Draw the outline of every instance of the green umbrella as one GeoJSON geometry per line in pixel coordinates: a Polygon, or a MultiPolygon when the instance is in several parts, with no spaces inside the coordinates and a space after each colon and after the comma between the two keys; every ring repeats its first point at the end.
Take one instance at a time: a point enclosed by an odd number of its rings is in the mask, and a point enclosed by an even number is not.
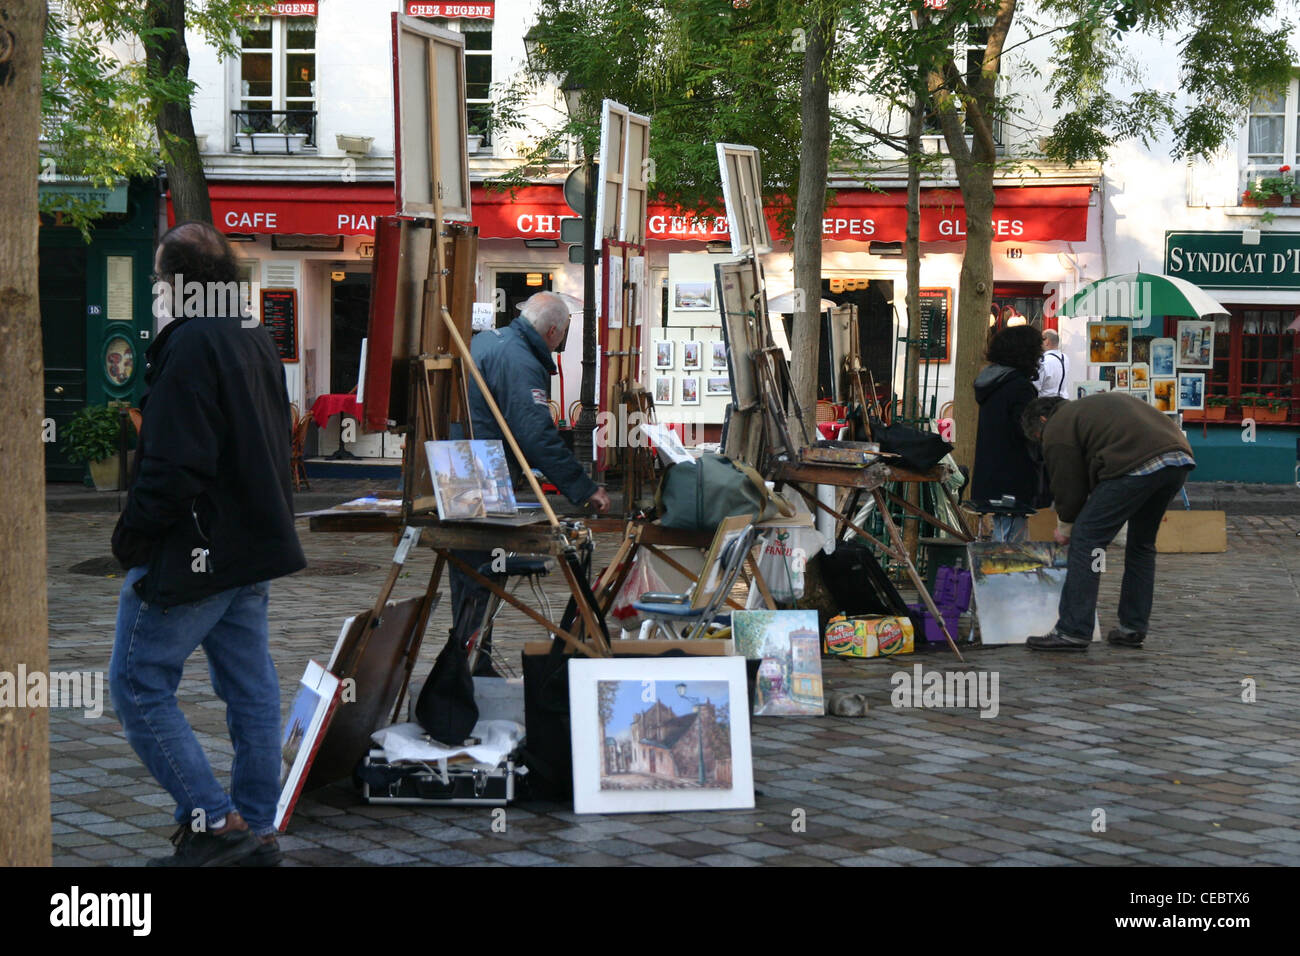
{"type": "Polygon", "coordinates": [[[1196,317],[1229,316],[1228,310],[1198,287],[1183,279],[1156,274],[1135,272],[1109,276],[1087,284],[1065,302],[1060,311],[1061,316],[1131,319],[1144,325],[1156,316],[1196,317]]]}

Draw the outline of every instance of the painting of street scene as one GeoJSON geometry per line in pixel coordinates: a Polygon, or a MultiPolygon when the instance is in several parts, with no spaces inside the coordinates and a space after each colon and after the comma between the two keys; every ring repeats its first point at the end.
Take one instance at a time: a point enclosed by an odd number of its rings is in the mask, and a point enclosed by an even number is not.
{"type": "Polygon", "coordinates": [[[1047,633],[1056,623],[1061,592],[1066,574],[1068,547],[1039,542],[1016,544],[973,542],[968,547],[980,636],[983,644],[1021,644],[1031,635],[1047,633]]]}
{"type": "Polygon", "coordinates": [[[733,631],[737,652],[748,659],[761,661],[755,683],[752,713],[756,716],[787,715],[822,716],[824,712],[820,656],[818,611],[813,610],[748,610],[732,612],[733,631]]]}
{"type": "Polygon", "coordinates": [[[597,704],[601,743],[599,787],[602,791],[625,790],[637,791],[693,789],[726,790],[732,789],[732,767],[729,682],[722,681],[597,680],[597,704]]]}

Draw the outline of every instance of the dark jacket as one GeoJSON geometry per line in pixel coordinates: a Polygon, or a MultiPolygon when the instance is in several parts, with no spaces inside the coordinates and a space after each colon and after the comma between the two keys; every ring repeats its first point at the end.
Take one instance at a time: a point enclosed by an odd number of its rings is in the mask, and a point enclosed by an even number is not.
{"type": "MultiPolygon", "coordinates": [[[[549,401],[550,377],[556,373],[556,368],[544,341],[528,320],[520,316],[507,328],[490,330],[476,334],[471,345],[471,354],[530,467],[540,470],[575,506],[583,504],[599,489],[563,442],[551,416],[549,401]]],[[[468,384],[471,417],[475,439],[504,440],[503,436],[476,383],[471,379],[468,384]]],[[[507,459],[516,492],[527,492],[528,486],[518,462],[506,443],[507,459]]]]}
{"type": "Polygon", "coordinates": [[[1039,466],[1031,455],[1030,447],[1020,426],[1020,418],[1026,406],[1039,396],[1032,380],[1025,372],[1000,365],[989,365],[978,374],[974,384],[975,397],[980,407],[970,499],[977,502],[996,500],[1008,494],[1027,507],[1032,506],[1038,490],[1039,466]]]}
{"type": "Polygon", "coordinates": [[[145,601],[165,606],[194,602],[224,590],[291,574],[307,565],[294,526],[290,480],[291,419],[283,367],[270,335],[263,326],[242,327],[239,318],[177,318],[162,331],[147,352],[146,393],[135,473],[126,506],[113,537],[114,553],[126,568],[146,563],[148,571],[135,587],[145,601]]]}
{"type": "Polygon", "coordinates": [[[1101,481],[1123,476],[1165,452],[1179,451],[1192,455],[1185,436],[1169,416],[1143,401],[1120,392],[1105,392],[1061,404],[1048,420],[1043,430],[1043,448],[1058,516],[1063,522],[1074,522],[1092,490],[1101,481]]]}

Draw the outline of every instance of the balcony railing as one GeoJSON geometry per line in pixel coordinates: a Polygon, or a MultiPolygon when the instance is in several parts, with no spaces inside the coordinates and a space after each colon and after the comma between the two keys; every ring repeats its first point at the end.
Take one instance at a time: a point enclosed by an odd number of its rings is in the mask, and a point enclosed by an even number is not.
{"type": "Polygon", "coordinates": [[[316,132],[315,127],[317,112],[312,110],[255,110],[231,110],[234,132],[232,151],[256,154],[292,154],[316,146],[316,132]]]}

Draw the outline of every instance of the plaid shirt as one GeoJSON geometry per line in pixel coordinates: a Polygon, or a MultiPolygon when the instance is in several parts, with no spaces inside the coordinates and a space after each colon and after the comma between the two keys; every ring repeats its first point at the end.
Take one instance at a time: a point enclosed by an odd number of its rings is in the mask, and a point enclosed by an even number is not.
{"type": "Polygon", "coordinates": [[[1128,472],[1128,476],[1147,476],[1167,467],[1183,467],[1195,465],[1194,459],[1189,455],[1180,451],[1171,451],[1151,459],[1132,471],[1128,472]]]}

